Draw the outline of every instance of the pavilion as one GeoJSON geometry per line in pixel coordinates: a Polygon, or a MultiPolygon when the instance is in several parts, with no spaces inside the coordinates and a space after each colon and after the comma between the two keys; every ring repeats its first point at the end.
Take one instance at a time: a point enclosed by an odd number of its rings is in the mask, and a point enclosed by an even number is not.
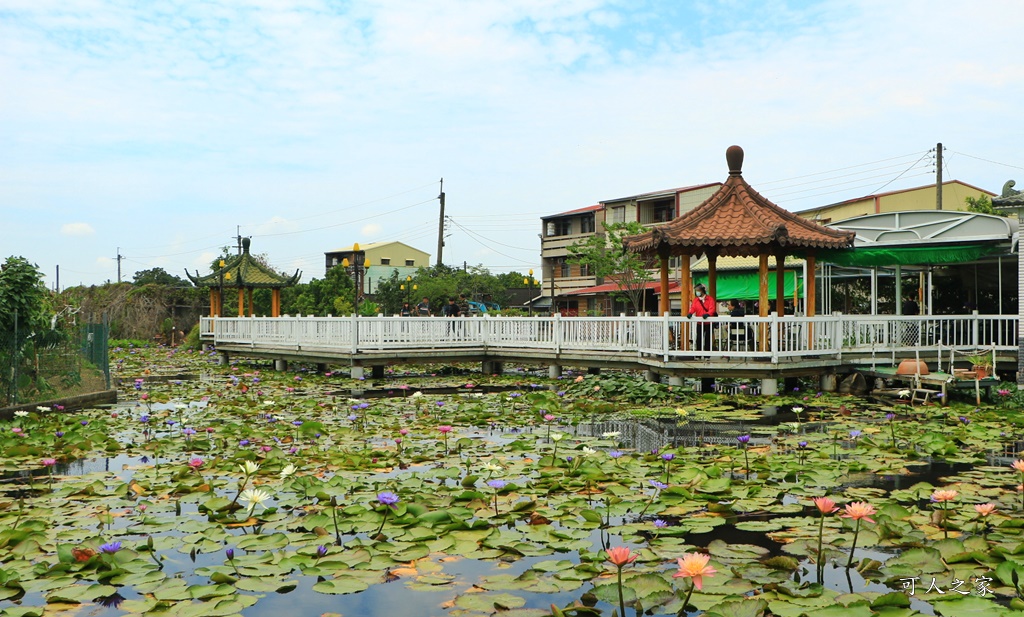
{"type": "Polygon", "coordinates": [[[238,298],[238,317],[253,316],[252,289],[267,288],[272,290],[271,317],[280,317],[280,289],[297,284],[301,276],[300,270],[290,277],[279,274],[263,264],[250,254],[250,238],[242,238],[242,253],[227,260],[220,260],[218,269],[206,276],[192,275],[186,270],[186,274],[195,286],[209,288],[210,298],[210,317],[223,316],[223,307],[224,289],[237,288],[238,298]]]}
{"type": "MultiPolygon", "coordinates": [[[[769,255],[775,258],[776,282],[776,315],[783,316],[786,295],[784,286],[785,256],[798,255],[806,259],[808,272],[814,272],[816,251],[849,249],[853,246],[854,236],[852,232],[833,229],[803,218],[774,204],[756,192],[742,177],[743,150],[738,146],[730,146],[726,153],[730,177],[713,195],[691,211],[649,231],[623,240],[626,250],[658,257],[660,264],[660,293],[659,314],[666,314],[670,311],[668,262],[671,256],[682,256],[680,288],[682,313],[686,313],[692,291],[690,265],[691,258],[707,255],[708,293],[717,300],[717,284],[716,261],[719,256],[745,257],[754,256],[758,257],[758,315],[769,316],[769,255]]],[[[814,276],[807,277],[807,316],[814,316],[815,297],[814,276]]],[[[688,337],[682,337],[684,346],[688,337]]]]}

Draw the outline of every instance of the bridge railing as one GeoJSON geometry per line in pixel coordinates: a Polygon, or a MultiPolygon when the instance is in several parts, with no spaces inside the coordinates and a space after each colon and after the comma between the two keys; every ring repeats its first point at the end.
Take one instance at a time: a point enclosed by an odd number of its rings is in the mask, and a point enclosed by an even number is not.
{"type": "Polygon", "coordinates": [[[666,316],[656,317],[496,317],[460,318],[340,317],[202,318],[200,329],[204,339],[218,343],[248,345],[254,347],[317,350],[351,353],[408,349],[438,349],[471,347],[563,351],[597,351],[662,357],[666,361],[704,359],[761,359],[771,361],[852,353],[891,354],[908,349],[923,352],[947,349],[995,348],[1004,351],[1017,350],[1017,317],[989,315],[933,316],[855,315],[836,314],[816,317],[770,316],[720,317],[702,320],[666,316]]]}

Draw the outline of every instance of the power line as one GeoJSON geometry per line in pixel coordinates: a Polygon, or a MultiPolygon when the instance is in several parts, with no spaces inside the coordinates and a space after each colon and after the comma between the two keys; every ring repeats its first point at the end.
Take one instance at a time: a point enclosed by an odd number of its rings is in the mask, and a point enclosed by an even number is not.
{"type": "Polygon", "coordinates": [[[845,167],[798,176],[791,178],[777,180],[764,182],[759,183],[759,186],[769,185],[821,175],[829,174],[865,166],[901,159],[909,158],[916,155],[916,152],[903,155],[845,167]]]}
{"type": "Polygon", "coordinates": [[[1013,169],[1024,170],[1024,167],[1004,163],[983,158],[960,152],[954,151],[950,151],[951,153],[956,154],[970,158],[993,164],[999,165],[1013,169]]]}
{"type": "MultiPolygon", "coordinates": [[[[427,203],[435,201],[436,197],[392,210],[375,214],[362,218],[343,222],[332,225],[327,225],[311,229],[264,234],[255,234],[252,236],[262,238],[305,233],[349,225],[400,212],[427,203]]],[[[255,225],[247,225],[247,227],[251,227],[255,225]]]]}
{"type": "Polygon", "coordinates": [[[877,188],[871,193],[876,193],[901,177],[912,169],[922,160],[926,158],[931,151],[921,156],[918,160],[911,164],[908,168],[892,179],[888,182],[877,188]]]}

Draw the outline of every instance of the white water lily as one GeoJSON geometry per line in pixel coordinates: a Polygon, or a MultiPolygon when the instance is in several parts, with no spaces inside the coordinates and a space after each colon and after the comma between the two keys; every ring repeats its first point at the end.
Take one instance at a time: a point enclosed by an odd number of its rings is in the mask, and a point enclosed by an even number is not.
{"type": "Polygon", "coordinates": [[[37,406],[36,409],[38,412],[45,413],[51,411],[51,407],[41,406],[37,406]]]}
{"type": "Polygon", "coordinates": [[[410,396],[413,397],[422,397],[423,395],[421,391],[416,391],[410,396]]]}
{"type": "Polygon", "coordinates": [[[503,467],[496,463],[490,461],[483,464],[482,467],[484,470],[493,472],[502,471],[503,467]]]}
{"type": "Polygon", "coordinates": [[[241,495],[241,499],[245,502],[249,504],[247,509],[251,512],[255,509],[256,505],[261,505],[262,503],[270,498],[270,494],[263,490],[254,488],[245,490],[241,495]]]}
{"type": "Polygon", "coordinates": [[[258,472],[259,468],[258,464],[252,461],[245,461],[243,464],[239,465],[240,470],[248,477],[254,475],[258,472]]]}
{"type": "Polygon", "coordinates": [[[280,478],[284,479],[294,474],[297,470],[294,464],[289,464],[283,468],[280,473],[280,478]]]}
{"type": "Polygon", "coordinates": [[[262,404],[266,406],[272,406],[274,405],[274,401],[272,400],[265,400],[262,404]]]}
{"type": "Polygon", "coordinates": [[[584,446],[581,450],[579,456],[585,456],[592,455],[597,453],[597,450],[591,448],[586,446],[584,446]]]}
{"type": "Polygon", "coordinates": [[[795,406],[791,408],[793,412],[798,414],[804,411],[804,407],[800,406],[795,406]]]}
{"type": "Polygon", "coordinates": [[[176,405],[175,403],[175,408],[179,410],[183,410],[188,409],[189,405],[181,403],[177,403],[176,405]]]}
{"type": "Polygon", "coordinates": [[[29,414],[29,412],[24,410],[18,410],[14,412],[14,416],[21,418],[27,417],[29,414]]]}
{"type": "Polygon", "coordinates": [[[550,435],[550,439],[555,442],[561,441],[566,435],[563,433],[553,433],[550,435]]]}
{"type": "Polygon", "coordinates": [[[910,396],[912,391],[908,389],[898,390],[897,394],[899,398],[906,398],[910,396]]]}
{"type": "Polygon", "coordinates": [[[616,438],[620,436],[622,432],[618,431],[612,431],[608,432],[602,433],[602,438],[616,438]]]}

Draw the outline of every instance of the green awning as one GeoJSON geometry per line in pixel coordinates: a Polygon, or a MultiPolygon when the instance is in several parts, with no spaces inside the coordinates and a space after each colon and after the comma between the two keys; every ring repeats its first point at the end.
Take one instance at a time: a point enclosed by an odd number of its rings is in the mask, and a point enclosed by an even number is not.
{"type": "MultiPolygon", "coordinates": [[[[759,299],[758,272],[718,272],[716,277],[718,301],[726,301],[730,299],[747,300],[754,300],[759,299]]],[[[794,287],[797,283],[796,272],[788,270],[784,272],[784,292],[786,298],[794,298],[794,287]]],[[[768,274],[768,295],[770,300],[776,300],[776,274],[771,270],[768,274]]],[[[699,283],[707,285],[707,274],[693,276],[694,284],[699,283]]],[[[799,283],[799,293],[803,298],[803,285],[802,279],[799,283]]]]}
{"type": "Polygon", "coordinates": [[[962,244],[960,245],[889,247],[861,247],[843,251],[817,251],[816,256],[819,262],[826,262],[840,266],[869,267],[905,265],[924,265],[971,262],[1004,249],[994,244],[962,244]]]}

